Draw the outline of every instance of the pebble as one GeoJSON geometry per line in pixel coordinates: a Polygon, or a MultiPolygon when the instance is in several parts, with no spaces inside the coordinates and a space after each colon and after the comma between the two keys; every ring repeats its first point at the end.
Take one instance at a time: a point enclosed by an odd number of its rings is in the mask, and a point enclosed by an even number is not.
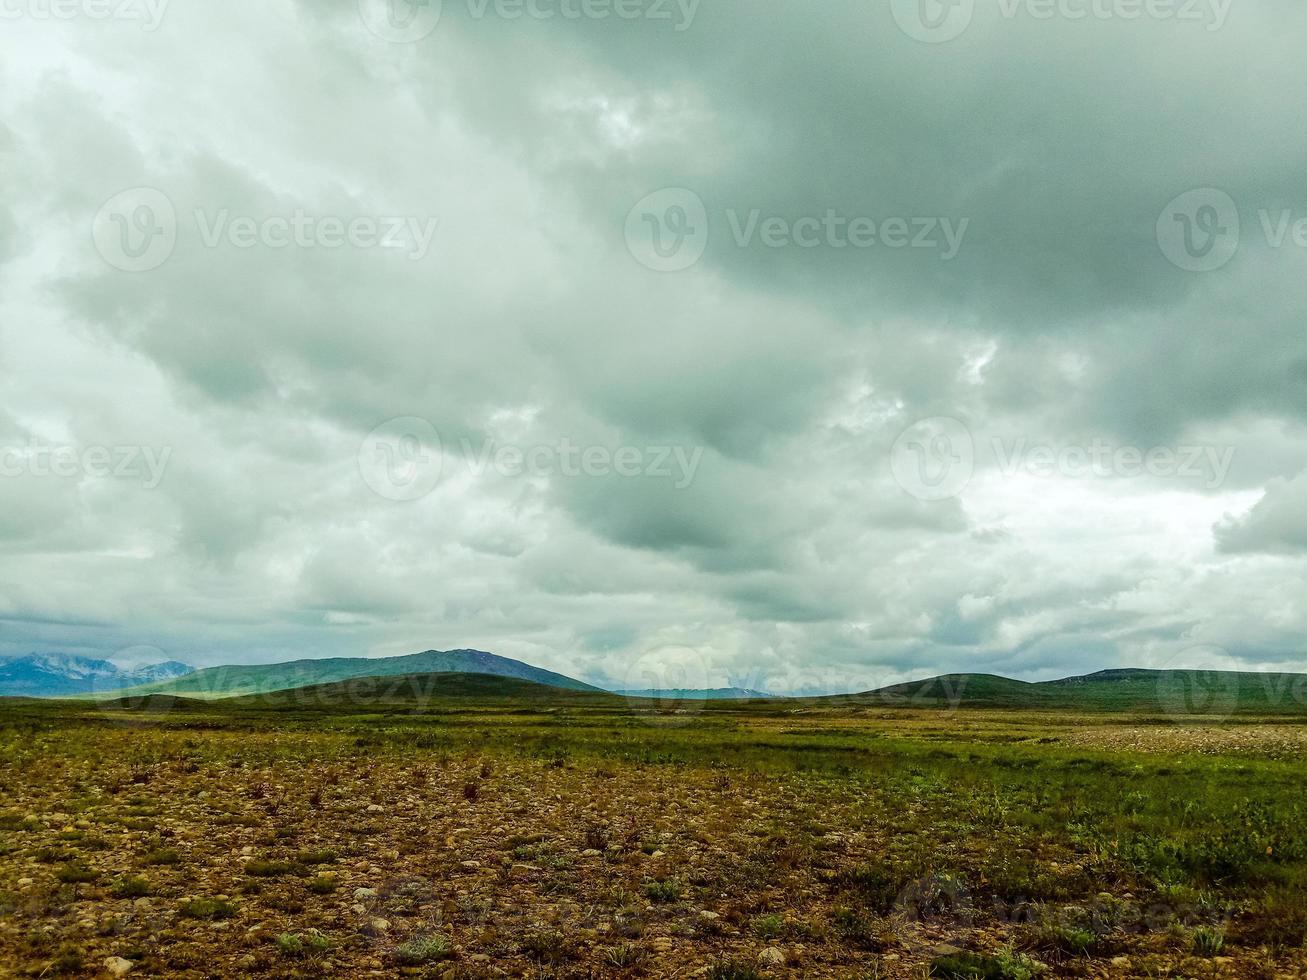
{"type": "Polygon", "coordinates": [[[384,812],[384,807],[375,803],[370,805],[366,808],[366,812],[371,813],[380,813],[384,812]]]}
{"type": "Polygon", "coordinates": [[[375,889],[364,887],[358,887],[353,893],[355,900],[360,901],[369,898],[375,897],[377,893],[375,889]]]}
{"type": "Polygon", "coordinates": [[[128,973],[135,967],[135,963],[122,957],[114,956],[110,956],[104,960],[104,967],[112,976],[119,977],[124,976],[128,973]]]}
{"type": "Polygon", "coordinates": [[[23,878],[19,878],[17,882],[18,887],[23,888],[28,887],[34,884],[34,879],[29,877],[25,877],[23,878]]]}
{"type": "Polygon", "coordinates": [[[785,954],[778,948],[772,947],[763,950],[759,956],[759,963],[764,968],[770,968],[783,967],[786,962],[785,954]]]}

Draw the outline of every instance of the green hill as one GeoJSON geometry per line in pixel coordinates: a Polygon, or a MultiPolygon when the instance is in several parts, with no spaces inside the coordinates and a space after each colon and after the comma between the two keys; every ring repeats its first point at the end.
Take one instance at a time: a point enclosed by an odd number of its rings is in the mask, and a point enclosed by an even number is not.
{"type": "Polygon", "coordinates": [[[600,690],[574,679],[515,660],[480,651],[469,650],[431,651],[390,658],[349,658],[309,659],[270,665],[224,666],[202,669],[180,678],[99,695],[100,699],[119,697],[138,697],[149,694],[171,694],[194,698],[220,698],[285,690],[332,683],[358,677],[379,677],[454,673],[491,675],[522,680],[561,689],[596,692],[600,690]]]}
{"type": "Polygon", "coordinates": [[[1189,670],[1112,669],[1087,675],[1042,682],[1025,682],[986,674],[952,674],[896,685],[851,696],[854,701],[901,706],[942,707],[950,706],[1121,711],[1218,716],[1237,714],[1307,714],[1307,674],[1189,670]]]}
{"type": "Polygon", "coordinates": [[[219,702],[223,708],[262,708],[324,710],[334,712],[415,709],[458,701],[492,704],[498,703],[602,706],[621,703],[617,696],[594,690],[578,690],[497,675],[470,673],[427,673],[423,674],[358,677],[332,683],[313,685],[261,694],[227,698],[219,702]]]}

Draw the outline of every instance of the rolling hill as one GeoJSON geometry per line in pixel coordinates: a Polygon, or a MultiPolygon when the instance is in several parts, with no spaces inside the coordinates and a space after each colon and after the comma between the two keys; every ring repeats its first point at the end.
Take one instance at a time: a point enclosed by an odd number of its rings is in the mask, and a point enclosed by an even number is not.
{"type": "Polygon", "coordinates": [[[391,658],[350,658],[310,659],[270,665],[227,666],[202,669],[178,679],[132,687],[105,695],[109,697],[138,697],[148,694],[171,694],[194,698],[218,698],[257,694],[333,683],[361,677],[386,677],[448,673],[491,675],[522,680],[560,689],[595,692],[599,689],[566,676],[479,650],[430,651],[391,658]]]}
{"type": "Polygon", "coordinates": [[[1026,682],[988,674],[959,674],[943,675],[849,696],[852,700],[890,705],[933,707],[949,706],[1116,711],[1137,711],[1218,716],[1242,713],[1271,714],[1307,714],[1307,674],[1190,670],[1112,669],[1091,674],[1041,682],[1026,682]]]}
{"type": "Polygon", "coordinates": [[[223,708],[310,708],[336,712],[408,709],[417,709],[454,701],[468,701],[480,704],[498,703],[602,706],[606,704],[620,705],[618,696],[594,689],[569,688],[500,675],[472,673],[426,673],[406,675],[368,676],[268,693],[223,699],[223,708]]]}

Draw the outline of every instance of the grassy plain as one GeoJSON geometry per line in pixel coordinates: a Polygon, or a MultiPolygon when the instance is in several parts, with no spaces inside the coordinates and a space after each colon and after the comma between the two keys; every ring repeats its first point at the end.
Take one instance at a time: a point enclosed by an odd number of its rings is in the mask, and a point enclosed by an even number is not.
{"type": "Polygon", "coordinates": [[[1303,723],[1281,716],[1242,715],[1225,726],[1161,715],[967,709],[957,711],[785,702],[663,705],[569,692],[546,694],[470,682],[469,689],[416,699],[318,696],[195,704],[153,699],[117,711],[80,704],[5,703],[0,714],[0,976],[97,976],[130,962],[132,976],[706,977],[712,980],[759,977],[1285,977],[1307,975],[1307,787],[1303,723]]]}

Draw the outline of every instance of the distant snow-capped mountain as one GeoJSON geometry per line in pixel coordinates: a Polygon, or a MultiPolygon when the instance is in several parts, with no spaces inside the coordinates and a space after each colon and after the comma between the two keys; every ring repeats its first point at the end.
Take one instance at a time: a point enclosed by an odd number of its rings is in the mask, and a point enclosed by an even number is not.
{"type": "Polygon", "coordinates": [[[622,690],[613,692],[623,696],[633,698],[667,700],[749,700],[770,699],[776,696],[766,692],[736,687],[713,689],[662,689],[622,690]]]}
{"type": "Polygon", "coordinates": [[[0,696],[61,697],[112,690],[173,679],[193,673],[194,667],[175,661],[125,669],[107,660],[68,654],[34,654],[0,658],[0,696]]]}

